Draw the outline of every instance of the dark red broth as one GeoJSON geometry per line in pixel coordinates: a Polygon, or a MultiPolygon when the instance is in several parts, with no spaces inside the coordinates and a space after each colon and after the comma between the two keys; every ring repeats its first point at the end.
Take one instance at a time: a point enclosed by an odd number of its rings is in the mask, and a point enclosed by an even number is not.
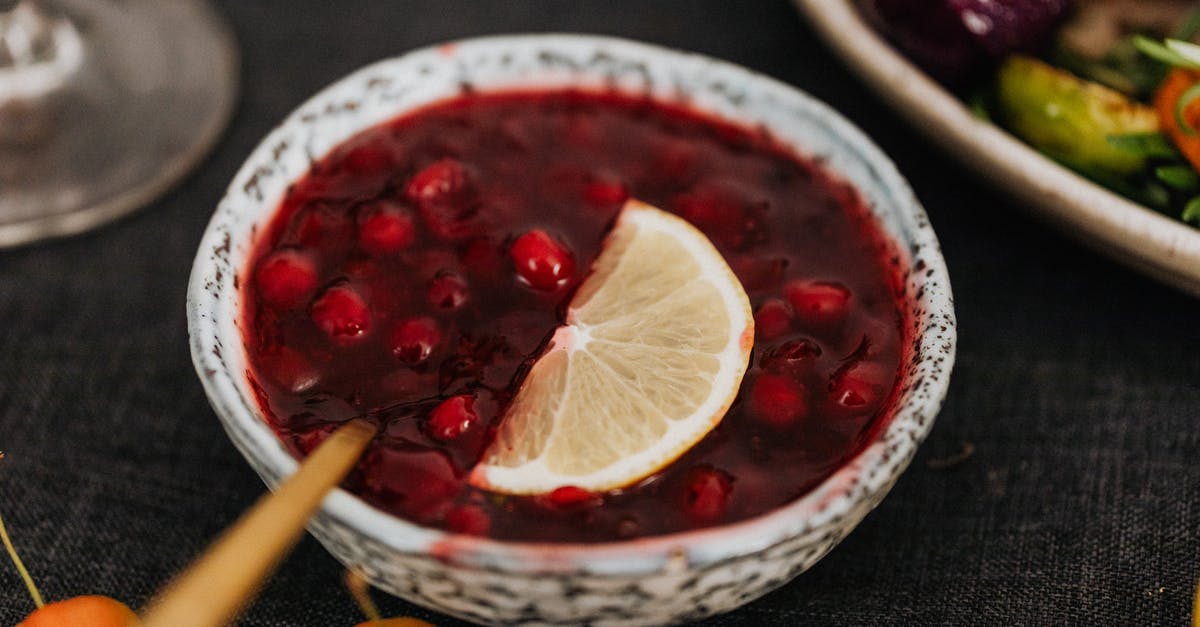
{"type": "Polygon", "coordinates": [[[243,283],[245,334],[253,384],[270,425],[299,457],[310,451],[338,424],[364,412],[382,423],[382,433],[345,485],[382,509],[424,525],[502,539],[591,542],[667,533],[745,519],[788,503],[811,489],[863,446],[888,410],[901,358],[902,328],[888,245],[866,218],[859,196],[816,164],[781,147],[766,134],[731,126],[680,107],[612,94],[562,92],[470,95],[420,110],[361,133],[323,158],[293,187],[259,240],[243,283]],[[542,497],[510,497],[476,490],[465,483],[524,372],[559,323],[574,288],[582,281],[623,201],[630,195],[687,217],[711,238],[743,282],[755,310],[757,340],[739,397],[718,428],[664,471],[626,490],[598,495],[568,487],[542,497]]]}

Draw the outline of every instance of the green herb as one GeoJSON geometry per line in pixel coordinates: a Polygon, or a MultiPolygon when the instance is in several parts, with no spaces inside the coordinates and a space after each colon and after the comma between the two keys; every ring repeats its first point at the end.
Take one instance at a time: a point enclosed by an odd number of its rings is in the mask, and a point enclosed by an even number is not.
{"type": "MultiPolygon", "coordinates": [[[[1173,48],[1141,35],[1135,35],[1132,39],[1134,46],[1145,55],[1171,66],[1189,69],[1200,69],[1200,61],[1195,62],[1182,55],[1173,48]]],[[[1168,45],[1178,40],[1167,40],[1168,45]]],[[[1186,45],[1196,47],[1192,44],[1186,45]]]]}
{"type": "MultiPolygon", "coordinates": [[[[1135,82],[1125,71],[1113,66],[1119,66],[1123,64],[1123,60],[1110,59],[1111,54],[1103,60],[1096,60],[1077,53],[1063,46],[1058,46],[1052,50],[1049,56],[1052,65],[1065,69],[1079,76],[1095,81],[1129,95],[1136,95],[1138,87],[1135,82]]],[[[1140,62],[1146,59],[1139,54],[1136,61],[1140,62]]],[[[1155,64],[1156,68],[1162,65],[1155,64]]]]}
{"type": "Polygon", "coordinates": [[[1170,50],[1193,65],[1200,66],[1200,46],[1188,42],[1175,39],[1165,39],[1165,46],[1170,50]]]}
{"type": "Polygon", "coordinates": [[[1149,207],[1159,210],[1169,210],[1171,206],[1171,192],[1163,185],[1154,181],[1142,181],[1096,172],[1079,172],[1081,174],[1101,185],[1110,189],[1122,196],[1149,207]]]}
{"type": "Polygon", "coordinates": [[[1136,95],[1142,91],[1139,83],[1130,72],[1109,67],[1098,63],[1093,63],[1082,72],[1088,78],[1128,95],[1136,95]]]}
{"type": "Polygon", "coordinates": [[[1176,121],[1180,128],[1185,134],[1192,135],[1197,134],[1197,130],[1190,122],[1185,119],[1184,114],[1188,106],[1200,98],[1200,83],[1196,83],[1187,89],[1180,97],[1175,104],[1174,113],[1176,121]]]}
{"type": "Polygon", "coordinates": [[[1169,190],[1162,185],[1154,182],[1148,182],[1138,186],[1133,186],[1133,191],[1125,195],[1147,206],[1160,210],[1168,210],[1171,205],[1171,195],[1169,190]]]}
{"type": "Polygon", "coordinates": [[[1148,158],[1177,159],[1180,155],[1173,145],[1161,132],[1109,135],[1105,139],[1109,144],[1118,149],[1140,157],[1148,158]]]}
{"type": "Polygon", "coordinates": [[[1153,183],[1148,183],[1140,190],[1128,196],[1140,201],[1145,205],[1162,210],[1170,207],[1171,199],[1170,193],[1164,186],[1153,183]]]}
{"type": "Polygon", "coordinates": [[[1091,58],[1060,45],[1051,50],[1050,59],[1053,65],[1058,66],[1084,78],[1097,82],[1130,96],[1141,99],[1151,94],[1166,74],[1166,66],[1143,55],[1129,38],[1122,38],[1100,59],[1091,58]]]}
{"type": "Polygon", "coordinates": [[[1200,191],[1200,177],[1189,165],[1164,165],[1155,168],[1154,173],[1157,179],[1171,188],[1186,192],[1193,192],[1200,191]]]}
{"type": "Polygon", "coordinates": [[[1200,226],[1200,195],[1191,199],[1185,206],[1180,218],[1185,222],[1193,223],[1200,226]]]}

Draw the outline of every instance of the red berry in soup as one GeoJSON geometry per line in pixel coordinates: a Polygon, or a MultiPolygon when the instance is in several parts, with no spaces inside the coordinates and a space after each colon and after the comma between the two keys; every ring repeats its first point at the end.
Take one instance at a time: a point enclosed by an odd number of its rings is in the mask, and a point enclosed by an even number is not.
{"type": "Polygon", "coordinates": [[[470,172],[461,162],[453,159],[442,159],[427,166],[415,174],[409,181],[405,189],[407,197],[418,206],[428,228],[437,235],[446,239],[457,239],[472,233],[472,219],[479,210],[478,200],[470,172]]]}
{"type": "Polygon", "coordinates": [[[491,526],[491,520],[489,514],[479,505],[463,505],[450,510],[446,515],[445,521],[447,528],[451,531],[469,535],[486,536],[491,526]]]}
{"type": "Polygon", "coordinates": [[[838,324],[848,315],[851,297],[851,293],[845,286],[835,282],[825,282],[793,281],[783,289],[792,306],[800,323],[812,327],[819,327],[838,324]]]}
{"type": "Polygon", "coordinates": [[[358,241],[361,248],[368,253],[374,255],[384,255],[397,252],[413,244],[416,238],[416,223],[412,214],[406,209],[393,203],[378,203],[371,203],[360,209],[358,232],[358,241]]]}
{"type": "Polygon", "coordinates": [[[466,303],[469,297],[468,285],[466,279],[454,272],[445,271],[439,273],[430,281],[427,291],[428,300],[436,309],[446,311],[457,309],[466,303]]]}
{"type": "Polygon", "coordinates": [[[547,494],[544,498],[545,502],[554,508],[566,509],[580,507],[589,507],[601,505],[603,499],[601,495],[576,486],[561,486],[547,494]]]}
{"type": "Polygon", "coordinates": [[[346,341],[355,339],[370,331],[372,324],[372,317],[368,306],[362,295],[353,287],[345,282],[328,287],[311,305],[310,310],[313,322],[333,341],[346,341]]]}
{"type": "Polygon", "coordinates": [[[544,231],[537,229],[526,232],[515,240],[512,246],[510,253],[518,275],[531,286],[540,290],[553,290],[564,284],[574,274],[575,264],[573,256],[566,246],[544,231]]]}
{"type": "Polygon", "coordinates": [[[392,354],[405,363],[415,365],[426,361],[442,341],[442,333],[439,323],[430,317],[419,317],[402,320],[393,331],[390,345],[392,354]]]}
{"type": "Polygon", "coordinates": [[[591,207],[612,209],[619,206],[629,198],[629,192],[624,183],[610,179],[600,179],[587,184],[584,188],[584,198],[591,207]]]}
{"type": "Polygon", "coordinates": [[[753,416],[763,423],[778,428],[786,428],[807,416],[809,411],[806,392],[802,384],[790,376],[774,374],[761,374],[753,384],[749,402],[753,416]]]}
{"type": "Polygon", "coordinates": [[[699,522],[710,522],[718,520],[724,516],[728,508],[730,497],[734,487],[734,478],[725,472],[709,467],[702,467],[691,470],[684,497],[684,507],[688,516],[699,522]]]}
{"type": "Polygon", "coordinates": [[[781,299],[768,299],[754,312],[755,330],[757,337],[768,340],[777,338],[789,332],[792,326],[793,314],[789,305],[781,299]]]}
{"type": "Polygon", "coordinates": [[[802,368],[810,367],[823,354],[820,346],[813,341],[806,338],[790,340],[766,352],[761,359],[761,364],[764,369],[771,371],[781,371],[790,372],[794,374],[800,372],[802,368]]]}
{"type": "Polygon", "coordinates": [[[261,300],[266,304],[278,307],[291,307],[301,303],[313,292],[318,282],[317,268],[313,260],[303,253],[295,250],[281,249],[264,258],[260,263],[255,277],[261,300]]]}
{"type": "Polygon", "coordinates": [[[430,434],[434,439],[442,441],[449,441],[457,439],[470,429],[478,422],[479,418],[474,408],[474,398],[468,395],[457,395],[447,399],[435,407],[430,414],[428,425],[430,434]]]}

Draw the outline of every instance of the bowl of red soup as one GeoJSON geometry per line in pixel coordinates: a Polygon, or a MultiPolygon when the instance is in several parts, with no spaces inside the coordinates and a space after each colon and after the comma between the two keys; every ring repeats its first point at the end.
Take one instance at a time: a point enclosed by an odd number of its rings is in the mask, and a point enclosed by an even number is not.
{"type": "MultiPolygon", "coordinates": [[[[894,166],[869,139],[834,111],[787,84],[705,57],[606,37],[538,35],[472,39],[424,49],[361,69],[312,97],[263,140],[234,179],[203,237],[191,277],[188,308],[192,355],[208,397],[234,444],[269,486],[279,482],[336,427],[359,415],[377,423],[380,432],[342,486],[328,497],[308,528],[332,554],[385,591],[454,616],[485,623],[659,624],[691,620],[732,609],[786,583],[825,555],[883,498],[923,441],[945,396],[955,348],[955,321],[947,272],[927,216],[894,166]],[[748,300],[745,368],[711,428],[656,470],[627,484],[597,490],[551,483],[529,492],[495,490],[477,480],[479,466],[539,357],[548,352],[630,198],[649,204],[694,226],[748,300]]],[[[683,262],[668,248],[639,252],[644,265],[670,269],[683,262]]],[[[685,310],[677,307],[636,322],[669,329],[685,310]]],[[[581,459],[612,443],[599,440],[575,445],[581,459]]],[[[663,344],[662,368],[672,368],[681,347],[663,344]]],[[[616,378],[639,376],[632,362],[609,367],[616,378]]],[[[504,439],[544,437],[507,430],[504,439]]]]}

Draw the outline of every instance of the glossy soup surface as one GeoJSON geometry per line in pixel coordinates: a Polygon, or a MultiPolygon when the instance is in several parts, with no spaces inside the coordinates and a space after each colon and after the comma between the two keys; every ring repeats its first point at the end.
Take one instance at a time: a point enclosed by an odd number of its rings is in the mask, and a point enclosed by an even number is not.
{"type": "Polygon", "coordinates": [[[505,539],[590,542],[666,533],[740,520],[768,511],[804,494],[860,449],[889,409],[901,357],[902,323],[893,290],[895,263],[852,188],[827,176],[819,165],[790,153],[765,134],[724,124],[678,107],[612,94],[533,92],[467,96],[430,107],[367,130],[319,161],[291,190],[259,240],[244,280],[244,333],[252,371],[249,377],[271,426],[297,455],[307,454],[339,423],[364,413],[381,422],[381,434],[345,485],[378,507],[424,525],[505,539]],[[582,281],[622,203],[629,195],[684,216],[709,236],[744,284],[755,312],[757,340],[739,396],[719,427],[665,470],[623,491],[597,495],[566,487],[541,497],[511,497],[479,491],[465,483],[528,366],[562,320],[566,302],[582,281]],[[540,232],[522,247],[513,244],[530,231],[540,232]],[[545,255],[559,267],[547,274],[545,255]]]}

